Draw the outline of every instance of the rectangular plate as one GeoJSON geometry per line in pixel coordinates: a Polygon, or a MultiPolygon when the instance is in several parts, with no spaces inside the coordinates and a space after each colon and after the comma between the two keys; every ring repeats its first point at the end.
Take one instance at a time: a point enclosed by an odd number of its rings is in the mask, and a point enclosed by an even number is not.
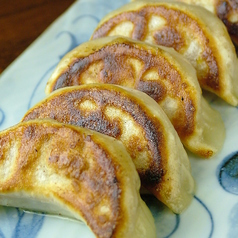
{"type": "MultiPolygon", "coordinates": [[[[194,238],[209,237],[235,237],[238,233],[237,223],[238,217],[238,158],[236,154],[238,150],[238,109],[230,106],[211,94],[205,95],[211,106],[220,111],[226,127],[226,139],[223,149],[214,157],[208,160],[200,159],[189,153],[192,166],[192,171],[197,187],[195,196],[189,208],[182,215],[175,215],[163,205],[151,196],[142,196],[153,213],[155,219],[158,237],[194,238]]],[[[69,51],[81,43],[87,41],[100,20],[104,15],[128,2],[127,0],[82,0],[76,2],[59,18],[0,76],[0,130],[18,123],[29,108],[45,97],[44,90],[48,78],[62,57],[69,51]]],[[[79,222],[57,217],[24,212],[15,208],[0,207],[0,237],[65,237],[72,238],[80,237],[89,238],[94,236],[86,226],[79,222]]]]}

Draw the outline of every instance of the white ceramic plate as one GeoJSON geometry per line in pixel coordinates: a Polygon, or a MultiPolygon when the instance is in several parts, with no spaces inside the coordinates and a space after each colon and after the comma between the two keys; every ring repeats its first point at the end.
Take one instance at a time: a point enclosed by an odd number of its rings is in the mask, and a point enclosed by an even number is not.
{"type": "MultiPolygon", "coordinates": [[[[220,111],[225,122],[227,135],[223,149],[218,155],[208,160],[197,158],[189,154],[192,166],[192,172],[197,184],[196,194],[190,207],[181,215],[174,214],[151,196],[143,197],[153,213],[156,224],[158,237],[195,238],[226,237],[233,238],[238,237],[238,154],[238,113],[237,109],[226,104],[212,95],[205,95],[214,108],[220,111]]],[[[77,45],[88,40],[100,19],[107,13],[125,4],[129,0],[80,0],[73,5],[58,19],[1,75],[0,82],[0,131],[19,122],[27,110],[37,102],[45,97],[44,90],[47,80],[63,55],[77,45]]],[[[0,207],[0,238],[46,237],[89,238],[94,236],[84,224],[71,220],[39,214],[27,213],[15,208],[0,207]]]]}

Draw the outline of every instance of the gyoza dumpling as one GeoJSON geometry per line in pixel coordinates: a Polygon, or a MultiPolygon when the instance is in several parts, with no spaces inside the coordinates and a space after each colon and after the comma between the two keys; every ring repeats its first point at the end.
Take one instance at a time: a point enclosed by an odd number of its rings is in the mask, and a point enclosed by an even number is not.
{"type": "Polygon", "coordinates": [[[198,5],[203,7],[215,14],[219,17],[226,26],[228,31],[232,38],[233,37],[238,37],[238,1],[236,0],[186,0],[178,0],[186,3],[198,5]]]}
{"type": "MultiPolygon", "coordinates": [[[[178,1],[185,2],[185,3],[198,5],[203,7],[215,14],[221,19],[226,26],[228,31],[232,38],[233,37],[238,37],[238,4],[237,0],[187,0],[175,0],[178,1]]],[[[150,1],[152,0],[148,0],[146,1],[150,1]]],[[[136,0],[131,0],[134,1],[136,0]]]]}
{"type": "Polygon", "coordinates": [[[93,39],[105,36],[118,35],[124,35],[136,39],[170,47],[172,47],[188,59],[196,69],[199,82],[201,87],[214,93],[232,105],[238,105],[238,85],[237,81],[238,69],[238,61],[234,46],[223,23],[212,13],[201,7],[180,2],[173,2],[169,1],[163,2],[158,1],[150,2],[137,1],[127,4],[121,8],[110,13],[102,19],[92,36],[93,39]]]}
{"type": "Polygon", "coordinates": [[[108,83],[121,85],[137,89],[144,92],[153,98],[163,109],[175,128],[182,142],[188,149],[194,153],[204,157],[209,157],[213,155],[222,147],[225,135],[225,129],[221,118],[218,112],[214,111],[204,99],[197,79],[195,70],[182,56],[172,49],[165,47],[161,47],[123,37],[106,37],[87,42],[79,46],[66,55],[61,61],[51,76],[46,87],[46,94],[63,87],[93,83],[108,83]]]}
{"type": "Polygon", "coordinates": [[[177,134],[169,120],[158,104],[151,98],[145,94],[137,90],[127,89],[114,85],[106,84],[90,84],[80,86],[68,87],[54,91],[54,92],[27,112],[23,119],[24,121],[39,118],[51,118],[64,123],[72,124],[88,128],[113,137],[122,141],[133,160],[141,179],[142,185],[176,213],[179,213],[187,207],[193,196],[194,186],[194,182],[190,172],[190,162],[177,134]]]}
{"type": "Polygon", "coordinates": [[[36,211],[41,211],[53,214],[59,214],[85,222],[96,236],[101,238],[142,237],[156,238],[154,221],[150,211],[139,196],[140,181],[133,162],[122,143],[110,137],[82,128],[70,125],[65,125],[52,120],[34,120],[19,124],[0,133],[0,205],[19,207],[36,211]]]}

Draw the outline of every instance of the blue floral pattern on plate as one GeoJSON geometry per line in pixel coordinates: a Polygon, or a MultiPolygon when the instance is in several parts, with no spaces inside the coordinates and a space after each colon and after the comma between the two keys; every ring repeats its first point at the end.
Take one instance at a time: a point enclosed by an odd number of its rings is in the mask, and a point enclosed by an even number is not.
{"type": "Polygon", "coordinates": [[[0,107],[0,127],[3,122],[5,118],[5,115],[2,109],[0,107]]]}
{"type": "Polygon", "coordinates": [[[220,184],[223,188],[225,190],[230,193],[237,195],[238,195],[238,152],[235,152],[225,158],[218,169],[218,179],[220,184]]]}
{"type": "MultiPolygon", "coordinates": [[[[237,237],[238,231],[238,160],[238,109],[226,104],[209,93],[205,95],[211,106],[220,111],[226,126],[227,134],[224,146],[220,153],[210,160],[205,160],[197,158],[188,152],[191,162],[193,175],[197,184],[197,189],[193,201],[187,210],[180,215],[174,214],[151,195],[144,195],[143,198],[151,210],[154,217],[157,230],[157,237],[196,238],[227,237],[232,238],[237,237]]],[[[44,90],[47,80],[62,57],[69,51],[83,42],[87,41],[98,23],[104,15],[128,2],[129,0],[82,0],[76,2],[58,19],[1,75],[0,82],[0,131],[19,122],[28,109],[45,97],[44,90]]],[[[25,212],[16,208],[0,207],[0,238],[17,237],[79,237],[90,238],[95,237],[83,223],[63,218],[25,212]]]]}
{"type": "Polygon", "coordinates": [[[36,237],[42,226],[44,221],[44,216],[39,214],[33,213],[27,213],[17,208],[6,208],[2,207],[0,210],[0,215],[5,218],[1,220],[0,238],[5,238],[9,237],[16,238],[22,238],[29,237],[33,238],[36,237]]]}

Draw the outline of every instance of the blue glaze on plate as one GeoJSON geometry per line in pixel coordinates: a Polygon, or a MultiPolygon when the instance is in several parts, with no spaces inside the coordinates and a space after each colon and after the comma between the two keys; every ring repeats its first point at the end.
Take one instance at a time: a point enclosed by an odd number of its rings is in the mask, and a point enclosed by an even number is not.
{"type": "Polygon", "coordinates": [[[24,238],[29,237],[33,238],[36,237],[43,224],[44,220],[44,216],[38,215],[34,213],[30,216],[26,216],[26,214],[24,211],[17,209],[18,217],[18,221],[15,228],[13,232],[12,238],[24,238]],[[32,219],[29,219],[30,218],[32,219]]]}
{"type": "Polygon", "coordinates": [[[0,232],[0,238],[5,238],[4,234],[1,232],[1,229],[0,232]]]}
{"type": "Polygon", "coordinates": [[[16,238],[24,238],[28,237],[33,238],[37,236],[44,222],[45,216],[41,214],[31,213],[27,213],[17,208],[1,208],[0,216],[6,216],[6,219],[1,222],[5,225],[3,226],[2,227],[0,223],[0,238],[9,238],[7,237],[16,238]],[[15,221],[17,222],[12,222],[12,218],[16,218],[15,221]]]}
{"type": "MultiPolygon", "coordinates": [[[[39,88],[43,88],[41,87],[40,86],[45,82],[43,81],[47,78],[45,77],[50,74],[57,65],[57,64],[53,65],[42,75],[42,76],[37,83],[30,97],[27,109],[29,110],[29,109],[38,101],[34,99],[36,98],[34,98],[36,94],[39,89],[39,88]]],[[[43,87],[46,85],[44,83],[44,86],[43,87]]]]}
{"type": "Polygon", "coordinates": [[[210,221],[211,225],[210,233],[208,237],[209,238],[211,238],[213,234],[214,228],[214,222],[213,217],[211,212],[208,208],[203,201],[196,196],[193,197],[200,203],[200,204],[205,210],[209,216],[210,221]]]}
{"type": "Polygon", "coordinates": [[[4,122],[5,116],[4,112],[0,107],[0,125],[4,122]]]}
{"type": "Polygon", "coordinates": [[[155,223],[157,228],[157,232],[159,235],[158,237],[168,238],[173,236],[172,235],[175,233],[179,226],[180,220],[180,216],[177,214],[175,214],[171,211],[164,205],[155,197],[152,195],[145,194],[147,195],[142,195],[142,198],[150,209],[155,220],[155,223]]]}
{"type": "Polygon", "coordinates": [[[66,54],[73,49],[79,44],[80,44],[77,40],[76,36],[71,33],[72,32],[66,31],[61,31],[56,35],[55,40],[56,42],[61,36],[65,35],[69,37],[68,38],[67,42],[69,43],[69,47],[63,52],[59,55],[58,56],[58,61],[53,65],[46,70],[37,83],[30,97],[30,99],[28,105],[28,109],[29,109],[39,100],[35,99],[35,96],[39,90],[42,91],[43,91],[46,85],[46,83],[50,75],[56,67],[59,62],[65,54],[66,54]]]}
{"type": "Polygon", "coordinates": [[[81,43],[83,42],[78,42],[78,41],[75,35],[68,31],[62,31],[56,36],[56,40],[57,39],[63,35],[65,35],[69,36],[69,40],[70,44],[67,50],[65,51],[60,55],[59,56],[60,61],[65,55],[66,54],[77,46],[81,43]]]}
{"type": "Polygon", "coordinates": [[[237,238],[238,236],[238,203],[234,205],[231,210],[229,217],[229,229],[227,237],[232,238],[237,238]]]}
{"type": "Polygon", "coordinates": [[[87,18],[95,20],[96,23],[99,23],[100,20],[101,19],[96,16],[89,14],[85,14],[83,15],[82,15],[74,19],[72,22],[74,24],[83,19],[83,18],[87,18]]]}
{"type": "Polygon", "coordinates": [[[238,152],[233,152],[225,158],[219,166],[218,169],[218,180],[223,189],[228,192],[233,194],[238,195],[238,152]]]}

